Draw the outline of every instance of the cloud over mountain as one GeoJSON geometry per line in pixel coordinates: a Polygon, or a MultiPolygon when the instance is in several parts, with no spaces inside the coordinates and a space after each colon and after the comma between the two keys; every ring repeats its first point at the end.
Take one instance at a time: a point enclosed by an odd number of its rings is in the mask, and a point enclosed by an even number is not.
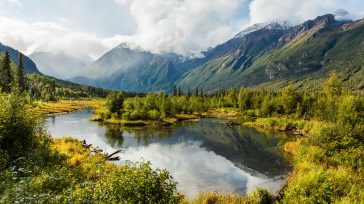
{"type": "Polygon", "coordinates": [[[150,0],[96,0],[92,1],[80,0],[74,2],[70,0],[58,1],[50,1],[46,3],[41,0],[28,1],[24,0],[0,0],[0,42],[10,45],[28,54],[35,52],[46,52],[52,50],[62,51],[74,55],[81,53],[97,58],[109,50],[122,42],[127,42],[142,49],[154,52],[173,52],[181,54],[197,53],[200,51],[224,42],[246,27],[255,23],[264,22],[279,19],[284,20],[288,19],[296,23],[304,21],[326,13],[331,13],[339,9],[344,9],[350,12],[350,18],[364,18],[364,3],[360,0],[288,0],[284,1],[278,0],[150,0]]]}

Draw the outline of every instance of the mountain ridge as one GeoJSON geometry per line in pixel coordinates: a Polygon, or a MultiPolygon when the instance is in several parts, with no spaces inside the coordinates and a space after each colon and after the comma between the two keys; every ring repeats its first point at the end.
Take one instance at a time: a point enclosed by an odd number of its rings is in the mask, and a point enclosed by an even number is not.
{"type": "MultiPolygon", "coordinates": [[[[188,87],[192,89],[199,87],[211,92],[217,91],[220,89],[226,89],[230,87],[238,88],[243,87],[252,87],[279,80],[286,81],[280,88],[290,81],[299,80],[303,76],[317,72],[318,77],[326,77],[330,71],[336,70],[346,76],[340,68],[332,69],[326,67],[330,65],[324,64],[326,55],[329,51],[338,45],[337,42],[340,41],[343,28],[353,26],[358,24],[355,29],[363,29],[361,21],[351,22],[342,22],[336,21],[333,15],[328,14],[306,22],[288,29],[286,34],[282,35],[276,42],[272,43],[273,49],[266,49],[256,55],[253,63],[248,68],[244,67],[231,71],[232,66],[223,67],[223,62],[229,60],[236,63],[241,55],[235,55],[229,54],[223,58],[216,59],[196,68],[184,77],[179,84],[182,87],[188,87]],[[198,80],[202,76],[206,76],[202,82],[198,80]],[[314,39],[320,38],[319,41],[314,39]]],[[[358,37],[358,44],[354,47],[356,52],[352,53],[364,57],[362,49],[359,45],[363,44],[364,35],[357,31],[353,37],[358,37]]],[[[341,64],[351,58],[341,58],[341,64]]],[[[341,44],[349,44],[351,40],[347,39],[341,44]]],[[[356,64],[362,66],[364,63],[361,61],[356,64]]],[[[361,77],[349,76],[351,78],[359,78],[361,77]]],[[[339,56],[343,54],[337,53],[335,55],[339,56]]],[[[359,84],[361,84],[360,80],[356,79],[359,84]]],[[[296,86],[300,88],[302,84],[296,86]]],[[[345,69],[351,69],[350,67],[345,69]]],[[[312,78],[316,77],[312,75],[312,78]]]]}
{"type": "MultiPolygon", "coordinates": [[[[35,63],[27,56],[23,54],[23,57],[24,71],[26,74],[35,73],[40,74],[40,72],[37,67],[35,63]]],[[[18,60],[18,55],[19,51],[9,46],[5,45],[0,42],[0,53],[2,53],[6,51],[6,50],[8,51],[12,61],[16,63],[18,60]]]]}
{"type": "Polygon", "coordinates": [[[128,91],[145,92],[171,91],[174,85],[180,86],[184,91],[201,88],[206,92],[212,93],[220,90],[224,90],[231,87],[235,88],[246,87],[250,88],[259,87],[270,89],[279,89],[290,81],[299,89],[315,89],[323,77],[327,77],[328,73],[337,70],[343,79],[349,78],[352,83],[356,83],[355,87],[349,83],[345,84],[351,88],[357,89],[363,86],[361,78],[364,71],[359,71],[359,76],[350,73],[358,67],[362,67],[364,63],[360,60],[364,55],[361,47],[364,37],[362,33],[357,31],[363,29],[364,20],[353,21],[339,20],[333,14],[326,14],[294,26],[287,23],[272,22],[247,28],[236,35],[231,39],[215,47],[201,53],[204,57],[192,58],[185,58],[174,53],[155,54],[121,44],[108,52],[95,62],[86,68],[76,77],[71,81],[113,89],[123,89],[128,91]],[[359,59],[353,64],[352,55],[359,59]],[[344,68],[338,67],[339,63],[344,68]],[[351,56],[345,54],[351,52],[351,56]],[[336,59],[337,64],[333,64],[336,59]]]}

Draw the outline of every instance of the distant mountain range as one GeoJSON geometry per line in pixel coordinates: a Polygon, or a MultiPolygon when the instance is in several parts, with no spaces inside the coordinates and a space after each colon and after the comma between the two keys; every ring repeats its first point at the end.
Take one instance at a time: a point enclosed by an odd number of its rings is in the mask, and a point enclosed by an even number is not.
{"type": "Polygon", "coordinates": [[[182,87],[188,87],[192,89],[199,87],[211,92],[232,87],[236,88],[245,87],[257,87],[271,89],[278,89],[284,86],[289,82],[293,83],[296,87],[304,90],[311,89],[317,89],[320,83],[328,74],[334,70],[338,72],[347,85],[354,89],[364,89],[364,20],[354,22],[340,21],[336,21],[333,15],[325,15],[290,28],[286,27],[266,26],[243,36],[238,46],[231,49],[223,56],[213,59],[187,73],[178,84],[182,87]]]}
{"type": "MultiPolygon", "coordinates": [[[[24,65],[24,69],[25,73],[40,73],[38,69],[37,68],[36,64],[28,57],[24,55],[23,60],[24,65]]],[[[18,59],[18,55],[19,51],[11,47],[4,45],[0,43],[0,53],[2,53],[6,51],[6,50],[8,51],[13,62],[17,63],[18,59]]]]}
{"type": "Polygon", "coordinates": [[[111,89],[116,89],[134,92],[145,92],[165,90],[169,90],[180,75],[180,71],[176,68],[172,62],[161,56],[138,50],[132,50],[126,44],[122,44],[108,52],[95,62],[81,71],[81,75],[72,79],[72,81],[79,83],[84,84],[111,89]]]}
{"type": "MultiPolygon", "coordinates": [[[[318,90],[323,82],[332,71],[336,71],[346,87],[356,90],[364,90],[364,20],[350,21],[346,20],[348,13],[343,10],[338,10],[335,15],[327,14],[294,26],[286,22],[274,22],[254,25],[242,31],[231,39],[215,47],[201,53],[201,57],[197,58],[185,57],[172,53],[156,54],[138,49],[133,49],[126,44],[121,44],[108,52],[94,62],[88,57],[75,58],[61,53],[33,53],[31,57],[43,73],[64,79],[74,76],[68,80],[76,83],[133,92],[146,92],[171,91],[174,85],[180,86],[184,91],[200,88],[209,93],[225,90],[231,87],[236,88],[244,87],[277,90],[291,83],[299,90],[318,90]]],[[[24,57],[25,73],[40,73],[35,64],[30,58],[24,57]]],[[[9,50],[12,60],[17,62],[18,50],[0,44],[0,51],[9,50]]]]}
{"type": "Polygon", "coordinates": [[[44,74],[62,79],[67,79],[75,75],[83,68],[95,61],[87,56],[78,56],[77,58],[60,52],[35,52],[29,56],[37,65],[38,69],[44,74]]]}
{"type": "Polygon", "coordinates": [[[98,60],[81,71],[78,77],[71,79],[75,82],[107,88],[141,92],[170,91],[174,85],[180,86],[183,90],[199,88],[211,93],[231,87],[235,88],[246,87],[256,87],[276,90],[284,86],[289,82],[293,83],[298,89],[306,90],[318,89],[319,85],[333,70],[337,71],[346,85],[353,89],[364,89],[364,20],[352,21],[343,20],[345,15],[344,11],[338,11],[335,15],[340,21],[336,20],[334,15],[328,14],[305,22],[299,25],[293,26],[286,22],[275,22],[254,25],[239,33],[232,39],[202,53],[204,57],[200,58],[186,58],[172,53],[162,54],[156,54],[131,48],[126,45],[122,44],[105,54],[98,60]]]}

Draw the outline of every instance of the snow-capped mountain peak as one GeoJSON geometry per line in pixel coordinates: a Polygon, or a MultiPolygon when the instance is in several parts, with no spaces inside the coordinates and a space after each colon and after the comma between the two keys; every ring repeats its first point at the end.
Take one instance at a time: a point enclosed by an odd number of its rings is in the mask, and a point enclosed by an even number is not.
{"type": "Polygon", "coordinates": [[[271,22],[261,23],[255,24],[245,29],[236,35],[234,38],[241,38],[245,36],[250,33],[257,31],[264,28],[269,29],[280,29],[285,30],[293,26],[290,22],[286,21],[282,21],[276,20],[271,22]]]}

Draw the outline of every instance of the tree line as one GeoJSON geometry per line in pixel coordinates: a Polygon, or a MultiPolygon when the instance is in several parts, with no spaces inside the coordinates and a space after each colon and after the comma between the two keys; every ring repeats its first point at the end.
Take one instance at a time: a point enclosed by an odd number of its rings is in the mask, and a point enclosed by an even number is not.
{"type": "Polygon", "coordinates": [[[210,95],[205,95],[202,91],[197,89],[193,95],[191,92],[183,93],[179,87],[175,87],[171,94],[159,93],[150,93],[143,97],[137,97],[125,99],[121,93],[110,95],[107,101],[109,112],[105,117],[115,117],[129,120],[148,119],[153,120],[174,117],[179,114],[184,114],[203,113],[210,109],[231,108],[236,110],[246,115],[254,117],[279,117],[285,115],[299,119],[303,119],[307,120],[315,118],[319,120],[332,122],[337,120],[338,109],[340,104],[346,97],[351,96],[362,102],[362,97],[352,92],[343,89],[340,81],[335,72],[333,72],[327,81],[323,84],[321,92],[300,92],[295,90],[293,86],[289,84],[279,92],[259,91],[255,91],[242,88],[238,90],[231,89],[210,95]]]}
{"type": "MultiPolygon", "coordinates": [[[[26,94],[33,99],[38,100],[51,101],[55,101],[59,99],[63,99],[96,98],[103,98],[107,96],[111,91],[106,89],[91,87],[92,86],[81,85],[61,80],[55,78],[40,74],[25,74],[25,68],[23,62],[23,54],[19,52],[18,57],[17,63],[14,63],[11,59],[9,52],[6,51],[0,54],[0,88],[1,92],[5,93],[16,92],[26,94]]],[[[133,95],[133,93],[126,93],[126,95],[133,95]]]]}

